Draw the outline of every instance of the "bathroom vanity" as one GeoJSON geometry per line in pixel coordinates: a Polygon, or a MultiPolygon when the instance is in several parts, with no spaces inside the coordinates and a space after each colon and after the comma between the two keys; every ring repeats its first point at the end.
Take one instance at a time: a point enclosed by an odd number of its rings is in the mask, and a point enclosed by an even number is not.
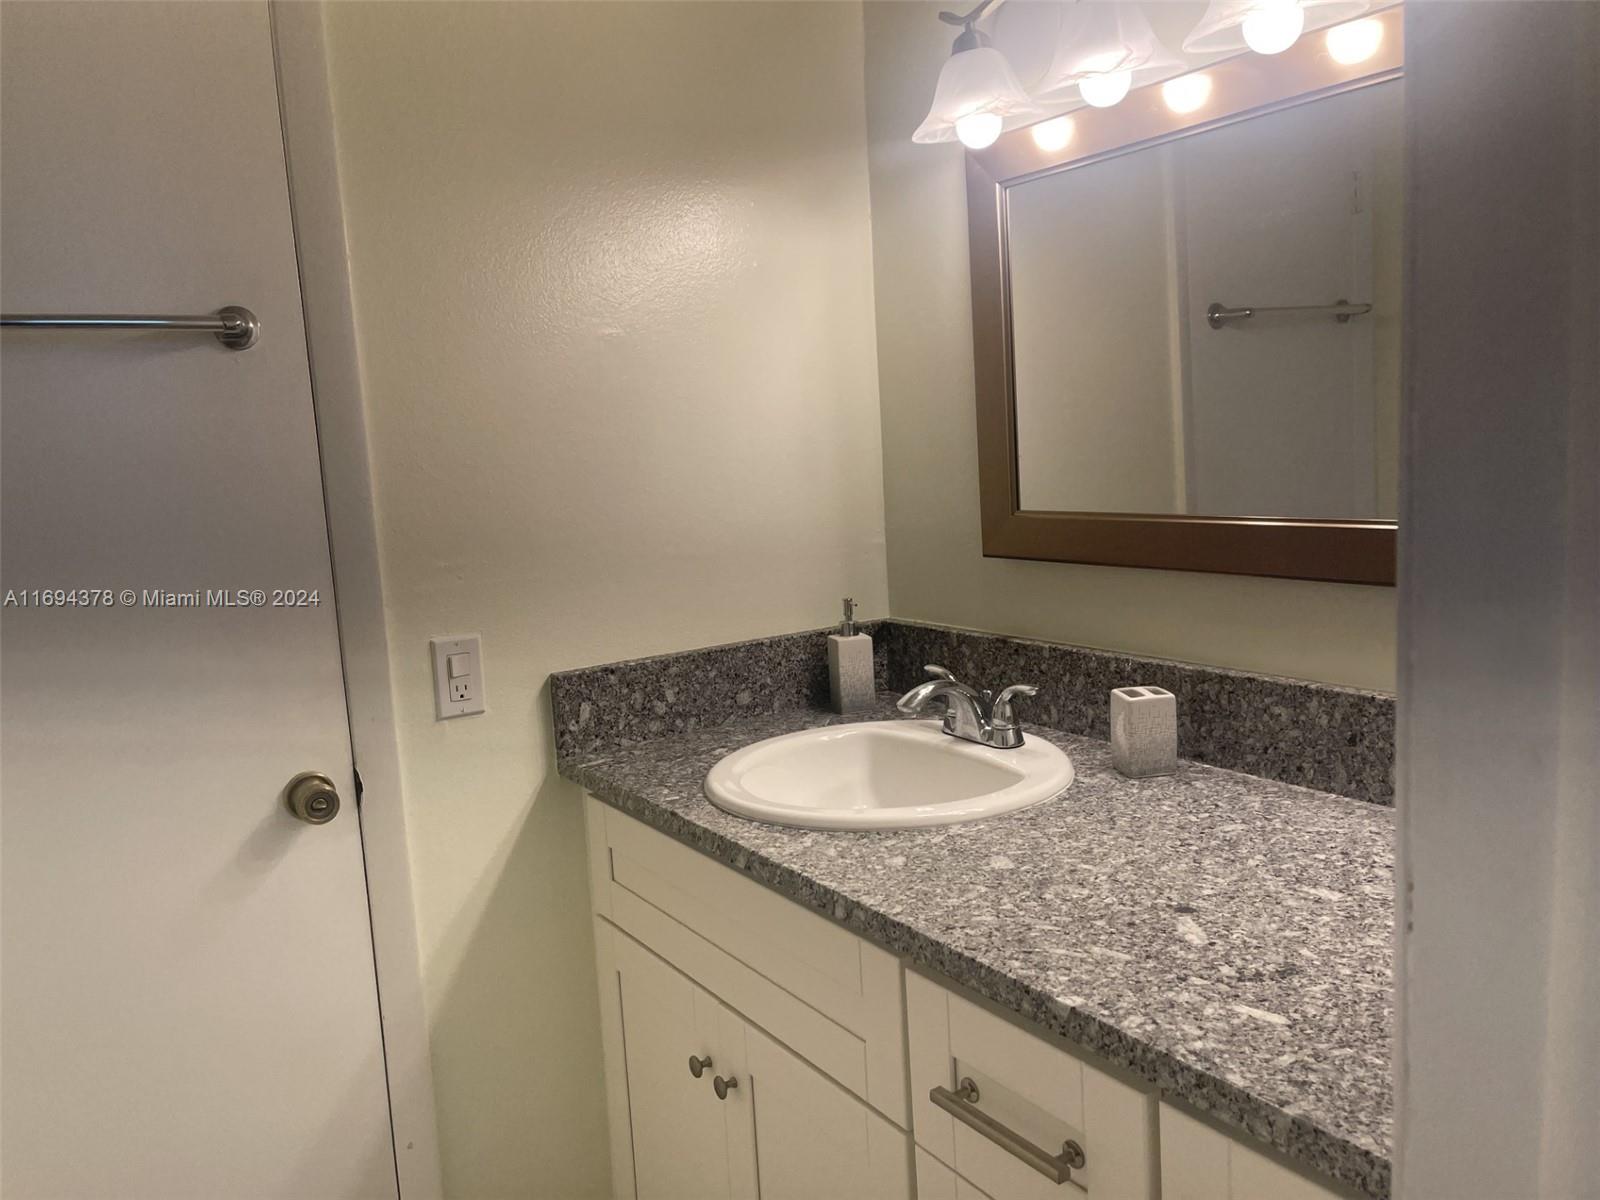
{"type": "Polygon", "coordinates": [[[1133,782],[1114,774],[1105,742],[1037,727],[1027,733],[1069,753],[1078,777],[1060,799],[972,824],[864,833],[794,829],[750,821],[715,808],[702,794],[707,771],[729,753],[777,734],[893,714],[888,696],[876,711],[849,718],[801,707],[562,756],[562,773],[584,788],[615,1188],[617,1196],[1026,1198],[1081,1195],[1199,1200],[1279,1200],[1388,1193],[1392,815],[1387,808],[1186,761],[1174,777],[1133,782]]]}

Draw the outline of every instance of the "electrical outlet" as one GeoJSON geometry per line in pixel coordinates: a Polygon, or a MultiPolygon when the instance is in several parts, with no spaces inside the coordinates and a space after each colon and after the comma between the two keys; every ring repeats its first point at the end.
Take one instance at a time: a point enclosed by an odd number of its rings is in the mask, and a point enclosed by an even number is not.
{"type": "Polygon", "coordinates": [[[455,637],[431,639],[430,646],[435,688],[436,714],[439,720],[485,712],[480,642],[478,635],[463,635],[455,637]]]}

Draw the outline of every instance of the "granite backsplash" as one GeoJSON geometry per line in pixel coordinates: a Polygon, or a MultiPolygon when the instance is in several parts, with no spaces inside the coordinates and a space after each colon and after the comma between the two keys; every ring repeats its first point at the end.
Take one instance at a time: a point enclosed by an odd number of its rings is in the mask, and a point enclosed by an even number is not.
{"type": "MultiPolygon", "coordinates": [[[[826,636],[834,630],[813,630],[562,672],[551,676],[553,717],[559,758],[587,757],[612,748],[764,714],[829,706],[826,636]]],[[[881,636],[883,622],[862,622],[858,628],[874,637],[875,677],[880,689],[887,686],[886,640],[881,636]]]]}
{"type": "Polygon", "coordinates": [[[902,692],[923,679],[923,663],[938,663],[976,687],[998,688],[1020,681],[1037,685],[1040,693],[1017,706],[1023,719],[1075,734],[1109,739],[1109,690],[1125,685],[1152,685],[1172,691],[1177,701],[1179,753],[1183,758],[1380,804],[1393,804],[1394,698],[1388,694],[910,622],[888,621],[876,639],[886,644],[887,688],[902,692]]]}
{"type": "MultiPolygon", "coordinates": [[[[1164,687],[1177,697],[1180,755],[1184,758],[1384,805],[1393,804],[1394,698],[1387,694],[892,619],[861,625],[875,639],[875,671],[880,689],[902,692],[924,679],[923,664],[939,663],[973,686],[995,688],[1018,682],[1034,683],[1041,691],[1017,706],[1024,721],[1103,740],[1109,736],[1109,690],[1134,684],[1164,687]]],[[[558,757],[569,759],[752,716],[827,705],[826,637],[830,630],[815,630],[564,672],[550,677],[558,757]]]]}

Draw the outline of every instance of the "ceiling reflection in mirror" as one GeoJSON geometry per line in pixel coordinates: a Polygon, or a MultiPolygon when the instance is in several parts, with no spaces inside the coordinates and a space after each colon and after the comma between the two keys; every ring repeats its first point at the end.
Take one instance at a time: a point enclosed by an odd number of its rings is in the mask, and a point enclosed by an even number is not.
{"type": "Polygon", "coordinates": [[[1393,521],[1396,515],[1399,416],[1402,80],[1391,79],[1028,179],[1005,188],[1018,497],[1021,510],[1393,521]]]}

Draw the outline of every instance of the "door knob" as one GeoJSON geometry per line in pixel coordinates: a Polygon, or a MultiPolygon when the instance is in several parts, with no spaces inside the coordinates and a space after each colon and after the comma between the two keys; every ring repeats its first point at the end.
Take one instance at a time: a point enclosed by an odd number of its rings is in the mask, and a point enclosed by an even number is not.
{"type": "Polygon", "coordinates": [[[691,1055],[688,1061],[689,1070],[696,1079],[702,1077],[704,1071],[713,1065],[710,1055],[703,1057],[691,1055]]]}
{"type": "Polygon", "coordinates": [[[334,783],[326,776],[319,773],[307,772],[296,776],[289,784],[286,790],[287,806],[296,817],[312,825],[320,825],[330,822],[339,813],[340,799],[334,783]]]}
{"type": "Polygon", "coordinates": [[[726,1100],[729,1091],[738,1088],[737,1078],[733,1077],[724,1078],[718,1074],[713,1081],[713,1088],[719,1100],[726,1100]]]}

